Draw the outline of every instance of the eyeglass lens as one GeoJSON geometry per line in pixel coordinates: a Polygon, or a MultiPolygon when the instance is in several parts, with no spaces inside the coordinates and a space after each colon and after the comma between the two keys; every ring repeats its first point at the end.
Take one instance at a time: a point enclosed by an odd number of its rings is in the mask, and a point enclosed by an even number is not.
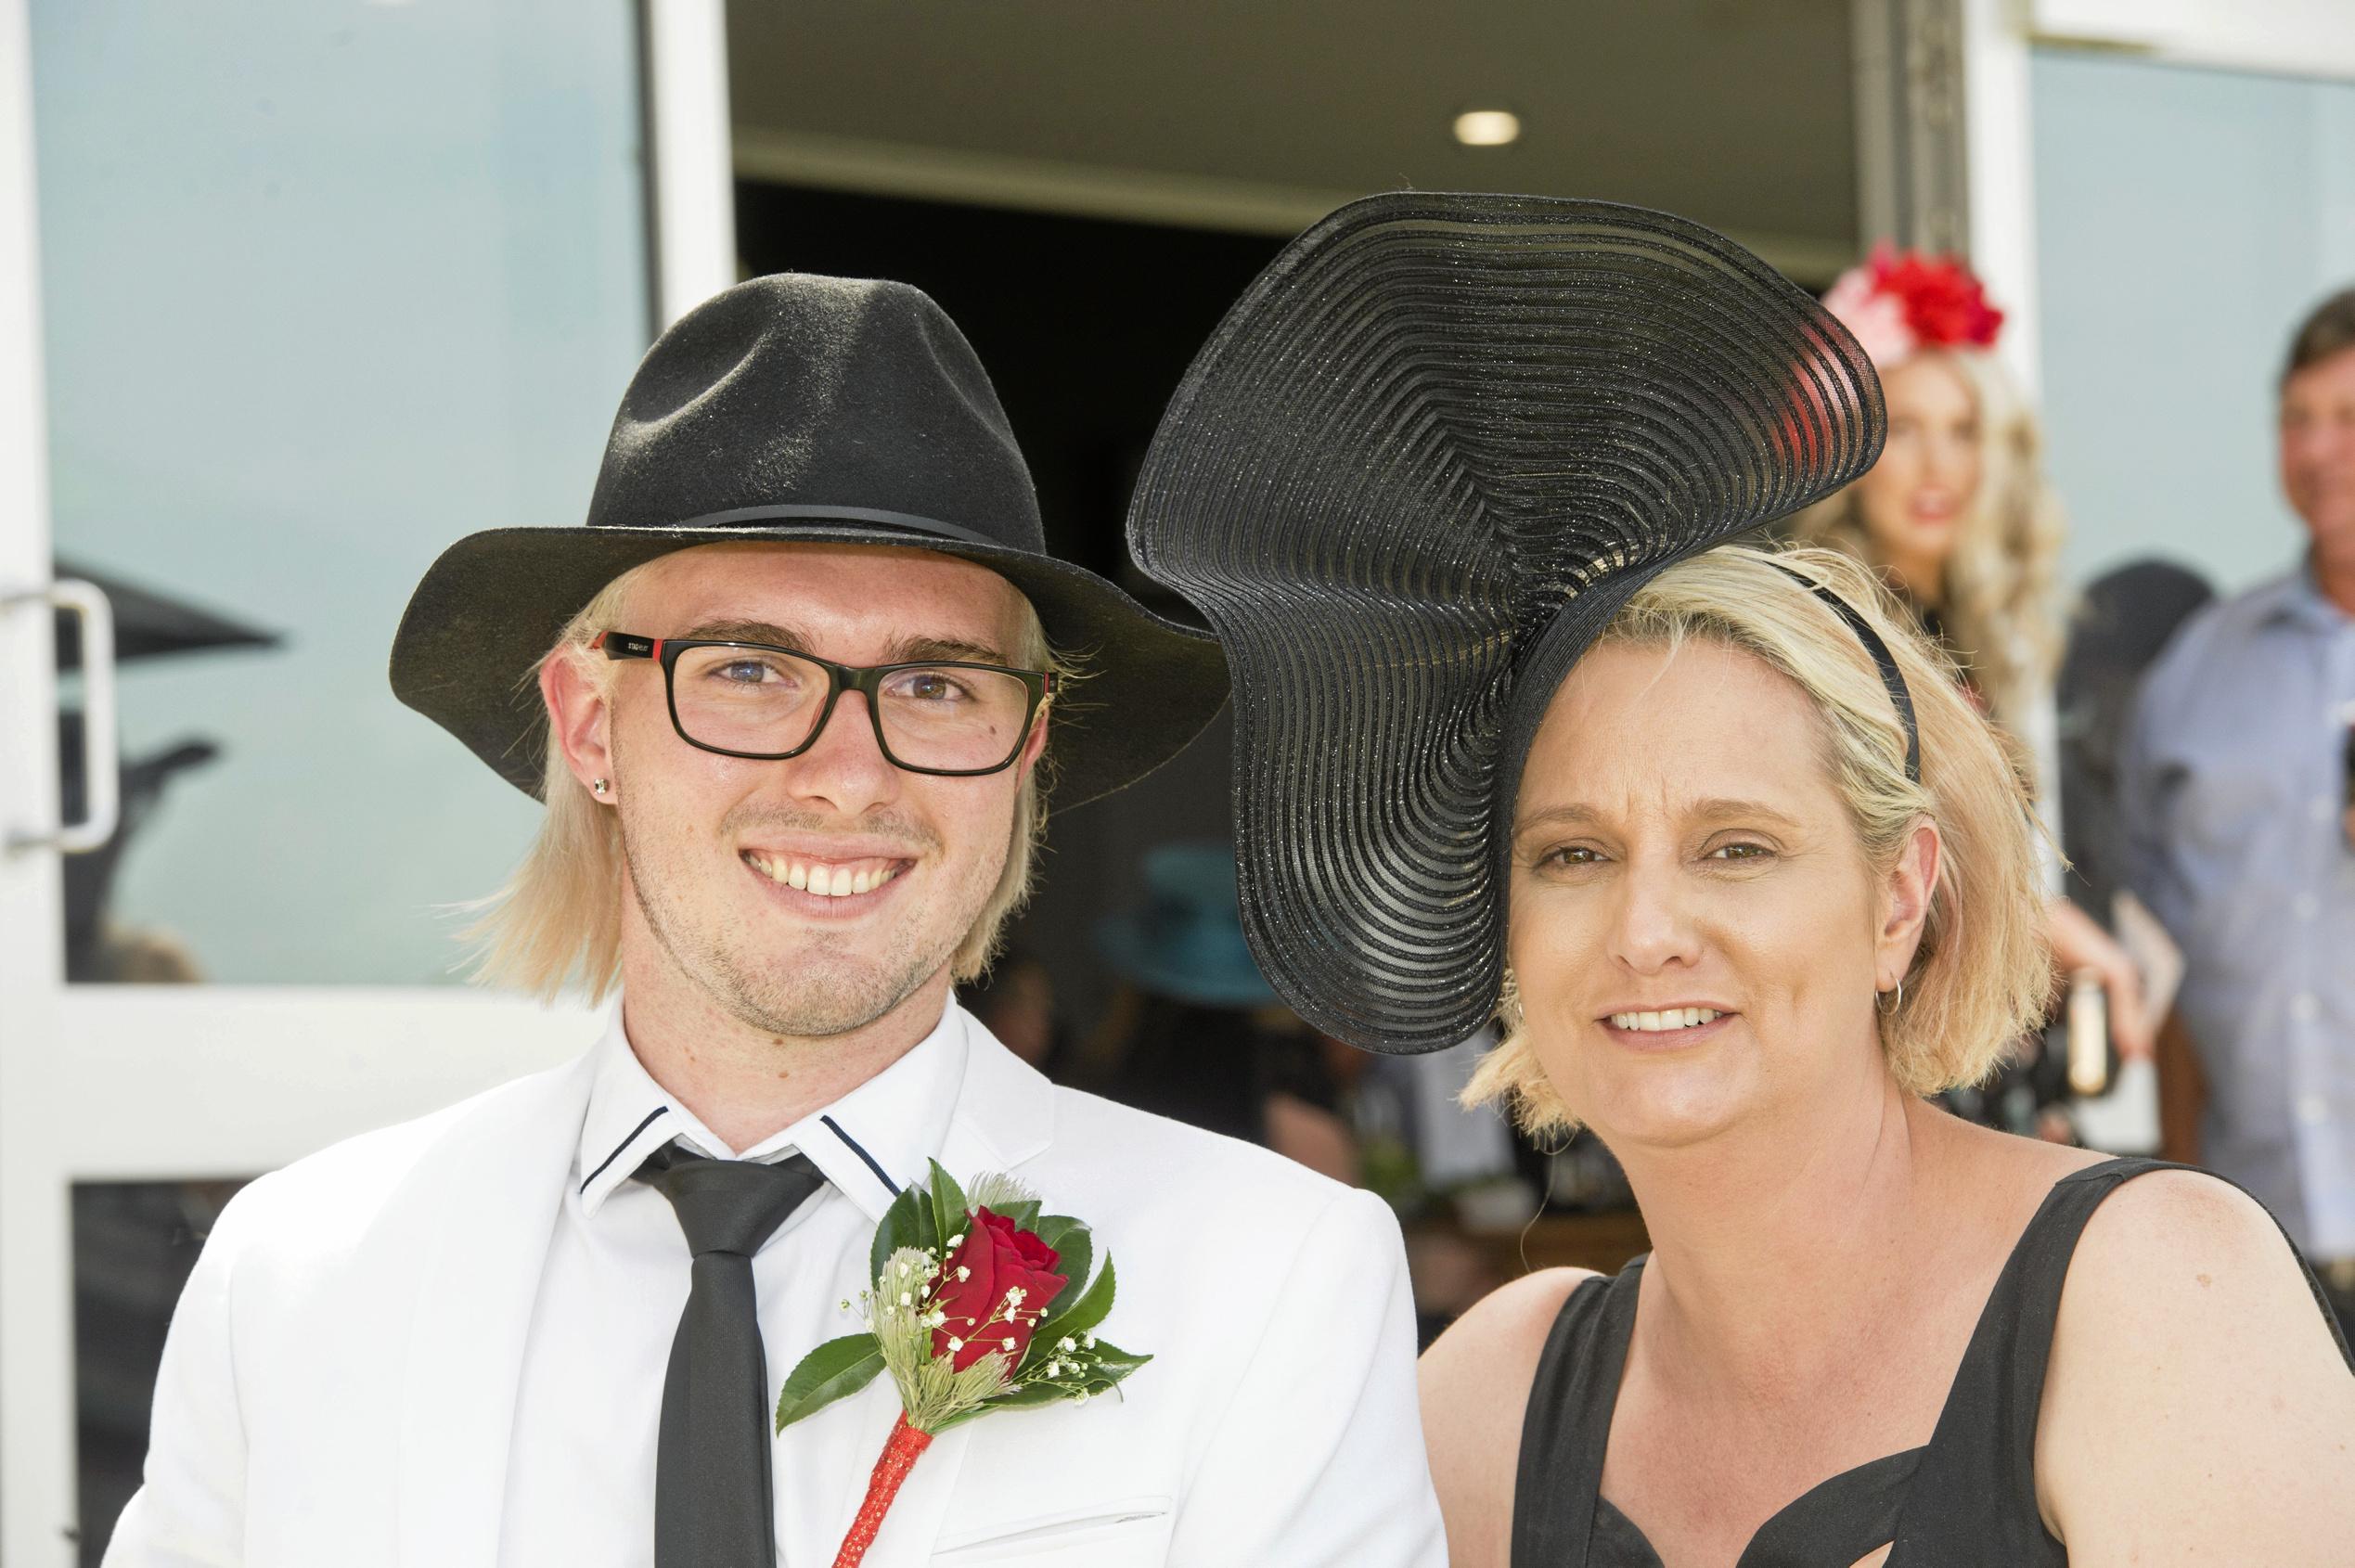
{"type": "MultiPolygon", "coordinates": [[[[792,752],[810,739],[825,707],[830,682],[824,667],[782,651],[741,647],[701,647],[686,649],[678,655],[671,684],[677,722],[689,739],[725,751],[774,756],[792,752]]],[[[882,680],[875,710],[887,752],[900,765],[949,771],[993,768],[1009,761],[1019,747],[1031,703],[1026,683],[1008,673],[947,665],[894,668],[882,680]]]]}

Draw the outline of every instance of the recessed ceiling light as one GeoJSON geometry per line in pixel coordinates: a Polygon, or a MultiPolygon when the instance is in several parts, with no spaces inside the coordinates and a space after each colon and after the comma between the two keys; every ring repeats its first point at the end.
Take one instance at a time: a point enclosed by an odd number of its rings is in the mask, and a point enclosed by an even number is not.
{"type": "Polygon", "coordinates": [[[1468,147],[1499,147],[1513,143],[1520,135],[1521,124],[1517,115],[1504,109],[1475,109],[1458,114],[1453,124],[1453,134],[1458,142],[1468,147]]]}

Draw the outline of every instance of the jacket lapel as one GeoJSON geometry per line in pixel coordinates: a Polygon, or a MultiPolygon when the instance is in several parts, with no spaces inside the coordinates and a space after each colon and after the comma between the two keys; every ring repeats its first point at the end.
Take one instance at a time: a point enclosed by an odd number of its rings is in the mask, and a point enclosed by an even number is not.
{"type": "Polygon", "coordinates": [[[409,1227],[417,1248],[395,1251],[427,1259],[419,1280],[397,1418],[397,1562],[420,1568],[493,1568],[497,1555],[511,1432],[528,1329],[580,1132],[593,1074],[591,1055],[509,1086],[463,1119],[427,1159],[431,1176],[415,1185],[398,1222],[409,1227]]]}
{"type": "MultiPolygon", "coordinates": [[[[974,1020],[966,1020],[969,1047],[964,1078],[939,1162],[962,1183],[991,1170],[1020,1174],[1020,1166],[1048,1147],[1052,1137],[1053,1092],[1048,1080],[1000,1044],[974,1020]]],[[[949,1517],[960,1470],[971,1443],[991,1441],[990,1424],[998,1415],[963,1423],[936,1438],[907,1476],[868,1559],[868,1568],[913,1568],[928,1561],[949,1517]]],[[[831,1554],[861,1505],[869,1473],[899,1413],[898,1398],[886,1377],[838,1409],[852,1434],[837,1451],[848,1458],[837,1500],[837,1522],[821,1552],[831,1554]]]]}

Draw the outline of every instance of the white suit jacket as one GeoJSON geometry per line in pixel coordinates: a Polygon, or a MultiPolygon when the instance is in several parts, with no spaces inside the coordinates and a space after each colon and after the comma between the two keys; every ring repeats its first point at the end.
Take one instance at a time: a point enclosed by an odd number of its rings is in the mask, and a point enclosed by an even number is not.
{"type": "MultiPolygon", "coordinates": [[[[914,1468],[867,1561],[869,1568],[1081,1567],[1442,1568],[1446,1553],[1415,1405],[1412,1322],[1398,1229],[1386,1206],[1264,1150],[1053,1086],[977,1026],[940,1162],[956,1175],[1007,1169],[1088,1224],[1121,1272],[1111,1333],[1153,1357],[1113,1398],[992,1414],[943,1433],[914,1468]]],[[[556,1215],[580,1134],[591,1075],[586,1057],[421,1119],[341,1143],[252,1183],[223,1213],[176,1310],[158,1385],[145,1484],[116,1525],[107,1568],[495,1568],[507,1477],[520,1367],[556,1215]]],[[[792,1529],[787,1568],[829,1568],[899,1406],[887,1377],[779,1437],[778,1484],[792,1529]]]]}

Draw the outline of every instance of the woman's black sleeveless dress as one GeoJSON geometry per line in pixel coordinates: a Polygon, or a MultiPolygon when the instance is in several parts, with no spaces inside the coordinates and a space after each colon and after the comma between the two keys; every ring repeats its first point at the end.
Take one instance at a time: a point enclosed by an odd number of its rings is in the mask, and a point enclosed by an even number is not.
{"type": "MultiPolygon", "coordinates": [[[[1847,1568],[1885,1544],[1895,1544],[1885,1568],[2059,1568],[2068,1557],[2040,1520],[2033,1468],[2039,1408],[2063,1285],[2078,1236],[2099,1203],[2121,1183],[2152,1170],[2189,1168],[2144,1159],[2118,1159],[2075,1172],[2056,1183],[2024,1232],[1991,1292],[1928,1444],[1838,1474],[1804,1494],[1763,1524],[1740,1557],[1737,1568],[1847,1568]]],[[[1615,1278],[1584,1280],[1565,1302],[1545,1345],[1527,1407],[1517,1471],[1511,1562],[1514,1568],[1659,1568],[1660,1560],[1639,1528],[1599,1493],[1609,1431],[1633,1323],[1643,1261],[1638,1258],[1615,1278]]],[[[2336,1323],[2316,1285],[2317,1305],[2336,1334],[2336,1323]]]]}

